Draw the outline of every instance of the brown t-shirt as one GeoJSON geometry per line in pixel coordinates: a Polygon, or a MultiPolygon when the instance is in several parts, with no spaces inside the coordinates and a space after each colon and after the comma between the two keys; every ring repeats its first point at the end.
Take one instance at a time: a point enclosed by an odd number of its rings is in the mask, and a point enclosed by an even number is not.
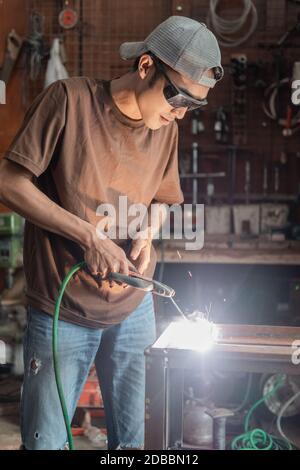
{"type": "MultiPolygon", "coordinates": [[[[100,203],[112,203],[118,213],[118,196],[128,196],[128,203],[142,203],[147,206],[156,201],[171,204],[184,202],[179,182],[177,146],[178,130],[176,121],[155,131],[148,129],[142,120],[133,120],[122,114],[110,96],[110,85],[108,81],[84,77],[74,77],[56,82],[36,97],[26,114],[22,125],[4,157],[21,165],[33,173],[35,183],[40,190],[61,207],[96,226],[99,220],[96,210],[100,203]]],[[[53,315],[55,301],[63,278],[73,265],[84,259],[84,253],[76,243],[26,222],[24,238],[24,267],[26,279],[26,295],[31,305],[53,315]]],[[[145,292],[130,287],[124,289],[117,286],[110,289],[106,281],[100,286],[88,271],[82,270],[69,283],[62,302],[60,318],[70,322],[94,328],[102,328],[118,323],[127,317],[143,299],[145,292]]],[[[156,253],[152,245],[151,261],[144,275],[152,278],[155,269],[156,253]]],[[[130,239],[117,241],[129,256],[130,248],[130,239]]]]}

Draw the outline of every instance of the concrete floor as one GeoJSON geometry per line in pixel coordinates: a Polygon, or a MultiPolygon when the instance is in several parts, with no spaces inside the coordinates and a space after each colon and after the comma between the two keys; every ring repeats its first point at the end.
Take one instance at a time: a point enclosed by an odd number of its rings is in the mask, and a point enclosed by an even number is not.
{"type": "MultiPolygon", "coordinates": [[[[0,450],[18,450],[21,443],[19,425],[19,405],[17,400],[15,403],[0,403],[0,450]]],[[[300,448],[300,415],[284,422],[283,430],[290,439],[300,448]]],[[[13,395],[19,390],[21,382],[10,379],[6,381],[1,380],[0,385],[0,395],[3,397],[9,395],[13,395]]],[[[99,447],[93,446],[88,438],[84,436],[74,437],[74,443],[77,450],[99,450],[99,447]]],[[[105,444],[103,440],[101,449],[105,449],[105,444]]],[[[275,430],[268,429],[272,434],[275,430]]],[[[270,426],[268,425],[266,429],[270,426]]]]}
{"type": "MultiPolygon", "coordinates": [[[[0,407],[0,413],[6,413],[0,417],[0,450],[18,450],[21,444],[20,432],[19,427],[19,417],[15,406],[15,410],[11,409],[6,405],[7,410],[4,411],[2,407],[0,407]]],[[[76,449],[81,450],[99,450],[99,447],[93,446],[88,438],[84,436],[80,436],[78,437],[74,437],[74,442],[76,449]]]]}
{"type": "MultiPolygon", "coordinates": [[[[21,444],[19,421],[19,403],[18,396],[21,385],[21,381],[10,377],[6,379],[0,379],[0,393],[1,397],[16,396],[16,401],[12,403],[1,403],[0,399],[0,450],[18,450],[21,444]]],[[[93,445],[87,437],[83,436],[77,436],[73,438],[76,449],[83,450],[97,450],[106,448],[103,440],[100,447],[93,445]]]]}

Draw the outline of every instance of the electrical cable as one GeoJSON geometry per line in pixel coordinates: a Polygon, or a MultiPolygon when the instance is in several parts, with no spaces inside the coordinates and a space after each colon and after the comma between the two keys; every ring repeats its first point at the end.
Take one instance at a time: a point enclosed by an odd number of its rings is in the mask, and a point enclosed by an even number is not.
{"type": "Polygon", "coordinates": [[[257,10],[252,0],[242,0],[243,4],[243,10],[239,18],[233,19],[226,19],[217,14],[216,11],[221,0],[210,0],[210,5],[207,20],[208,25],[213,27],[214,30],[219,37],[219,43],[225,47],[236,47],[244,42],[252,35],[256,28],[258,23],[258,17],[257,10]],[[251,15],[251,23],[248,31],[240,38],[235,38],[231,37],[232,34],[236,34],[245,24],[250,13],[251,15]]]}
{"type": "Polygon", "coordinates": [[[285,376],[281,376],[277,383],[267,394],[253,404],[245,417],[244,428],[244,433],[235,437],[232,441],[231,446],[232,450],[292,450],[292,444],[287,438],[282,439],[268,433],[262,429],[258,428],[250,429],[250,420],[255,409],[259,406],[271,395],[277,391],[283,384],[285,376]]]}
{"type": "MultiPolygon", "coordinates": [[[[279,91],[285,86],[290,84],[291,82],[290,78],[286,77],[277,82],[273,82],[265,91],[265,99],[263,103],[263,110],[266,115],[271,119],[277,122],[281,126],[285,128],[287,124],[287,118],[282,118],[278,115],[278,111],[276,109],[276,100],[279,94],[279,91]]],[[[291,118],[290,125],[290,130],[292,136],[296,131],[300,129],[300,110],[291,118]]]]}
{"type": "Polygon", "coordinates": [[[237,413],[243,409],[247,404],[249,397],[252,385],[253,379],[253,374],[251,373],[249,373],[247,383],[246,389],[245,396],[243,400],[239,405],[234,408],[230,408],[230,409],[232,412],[237,413]]]}
{"type": "Polygon", "coordinates": [[[298,390],[282,407],[278,415],[276,424],[277,426],[278,431],[282,437],[284,439],[289,441],[296,447],[297,447],[295,443],[294,443],[289,439],[287,437],[285,433],[283,432],[281,424],[282,418],[286,411],[293,402],[299,397],[300,397],[300,390],[298,390]]]}

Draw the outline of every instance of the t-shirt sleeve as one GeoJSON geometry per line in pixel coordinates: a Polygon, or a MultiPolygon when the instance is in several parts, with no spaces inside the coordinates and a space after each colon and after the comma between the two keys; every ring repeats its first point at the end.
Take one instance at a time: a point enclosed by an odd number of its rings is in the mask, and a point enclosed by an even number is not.
{"type": "Polygon", "coordinates": [[[169,153],[169,157],[164,173],[163,178],[160,184],[159,188],[154,197],[155,201],[168,204],[180,204],[184,201],[184,197],[181,189],[180,182],[178,164],[178,127],[177,123],[174,123],[174,130],[171,137],[171,145],[169,153]]]}
{"type": "Polygon", "coordinates": [[[65,125],[67,102],[67,95],[64,86],[61,81],[56,81],[40,93],[34,100],[25,114],[22,124],[8,149],[5,153],[3,158],[13,161],[21,165],[30,171],[37,177],[41,175],[47,168],[54,153],[56,145],[63,131],[65,125]]]}

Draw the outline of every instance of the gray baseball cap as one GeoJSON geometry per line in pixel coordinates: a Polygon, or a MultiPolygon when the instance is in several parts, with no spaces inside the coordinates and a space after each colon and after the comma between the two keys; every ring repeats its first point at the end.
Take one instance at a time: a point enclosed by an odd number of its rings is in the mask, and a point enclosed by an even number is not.
{"type": "Polygon", "coordinates": [[[205,24],[183,16],[171,16],[155,28],[143,42],[129,42],[123,43],[120,47],[120,54],[123,59],[134,59],[150,51],[162,61],[178,72],[196,82],[211,88],[223,77],[224,71],[221,65],[221,55],[219,46],[216,38],[213,33],[209,30],[205,24]],[[214,74],[214,78],[207,74],[207,70],[212,70],[214,74]]]}

